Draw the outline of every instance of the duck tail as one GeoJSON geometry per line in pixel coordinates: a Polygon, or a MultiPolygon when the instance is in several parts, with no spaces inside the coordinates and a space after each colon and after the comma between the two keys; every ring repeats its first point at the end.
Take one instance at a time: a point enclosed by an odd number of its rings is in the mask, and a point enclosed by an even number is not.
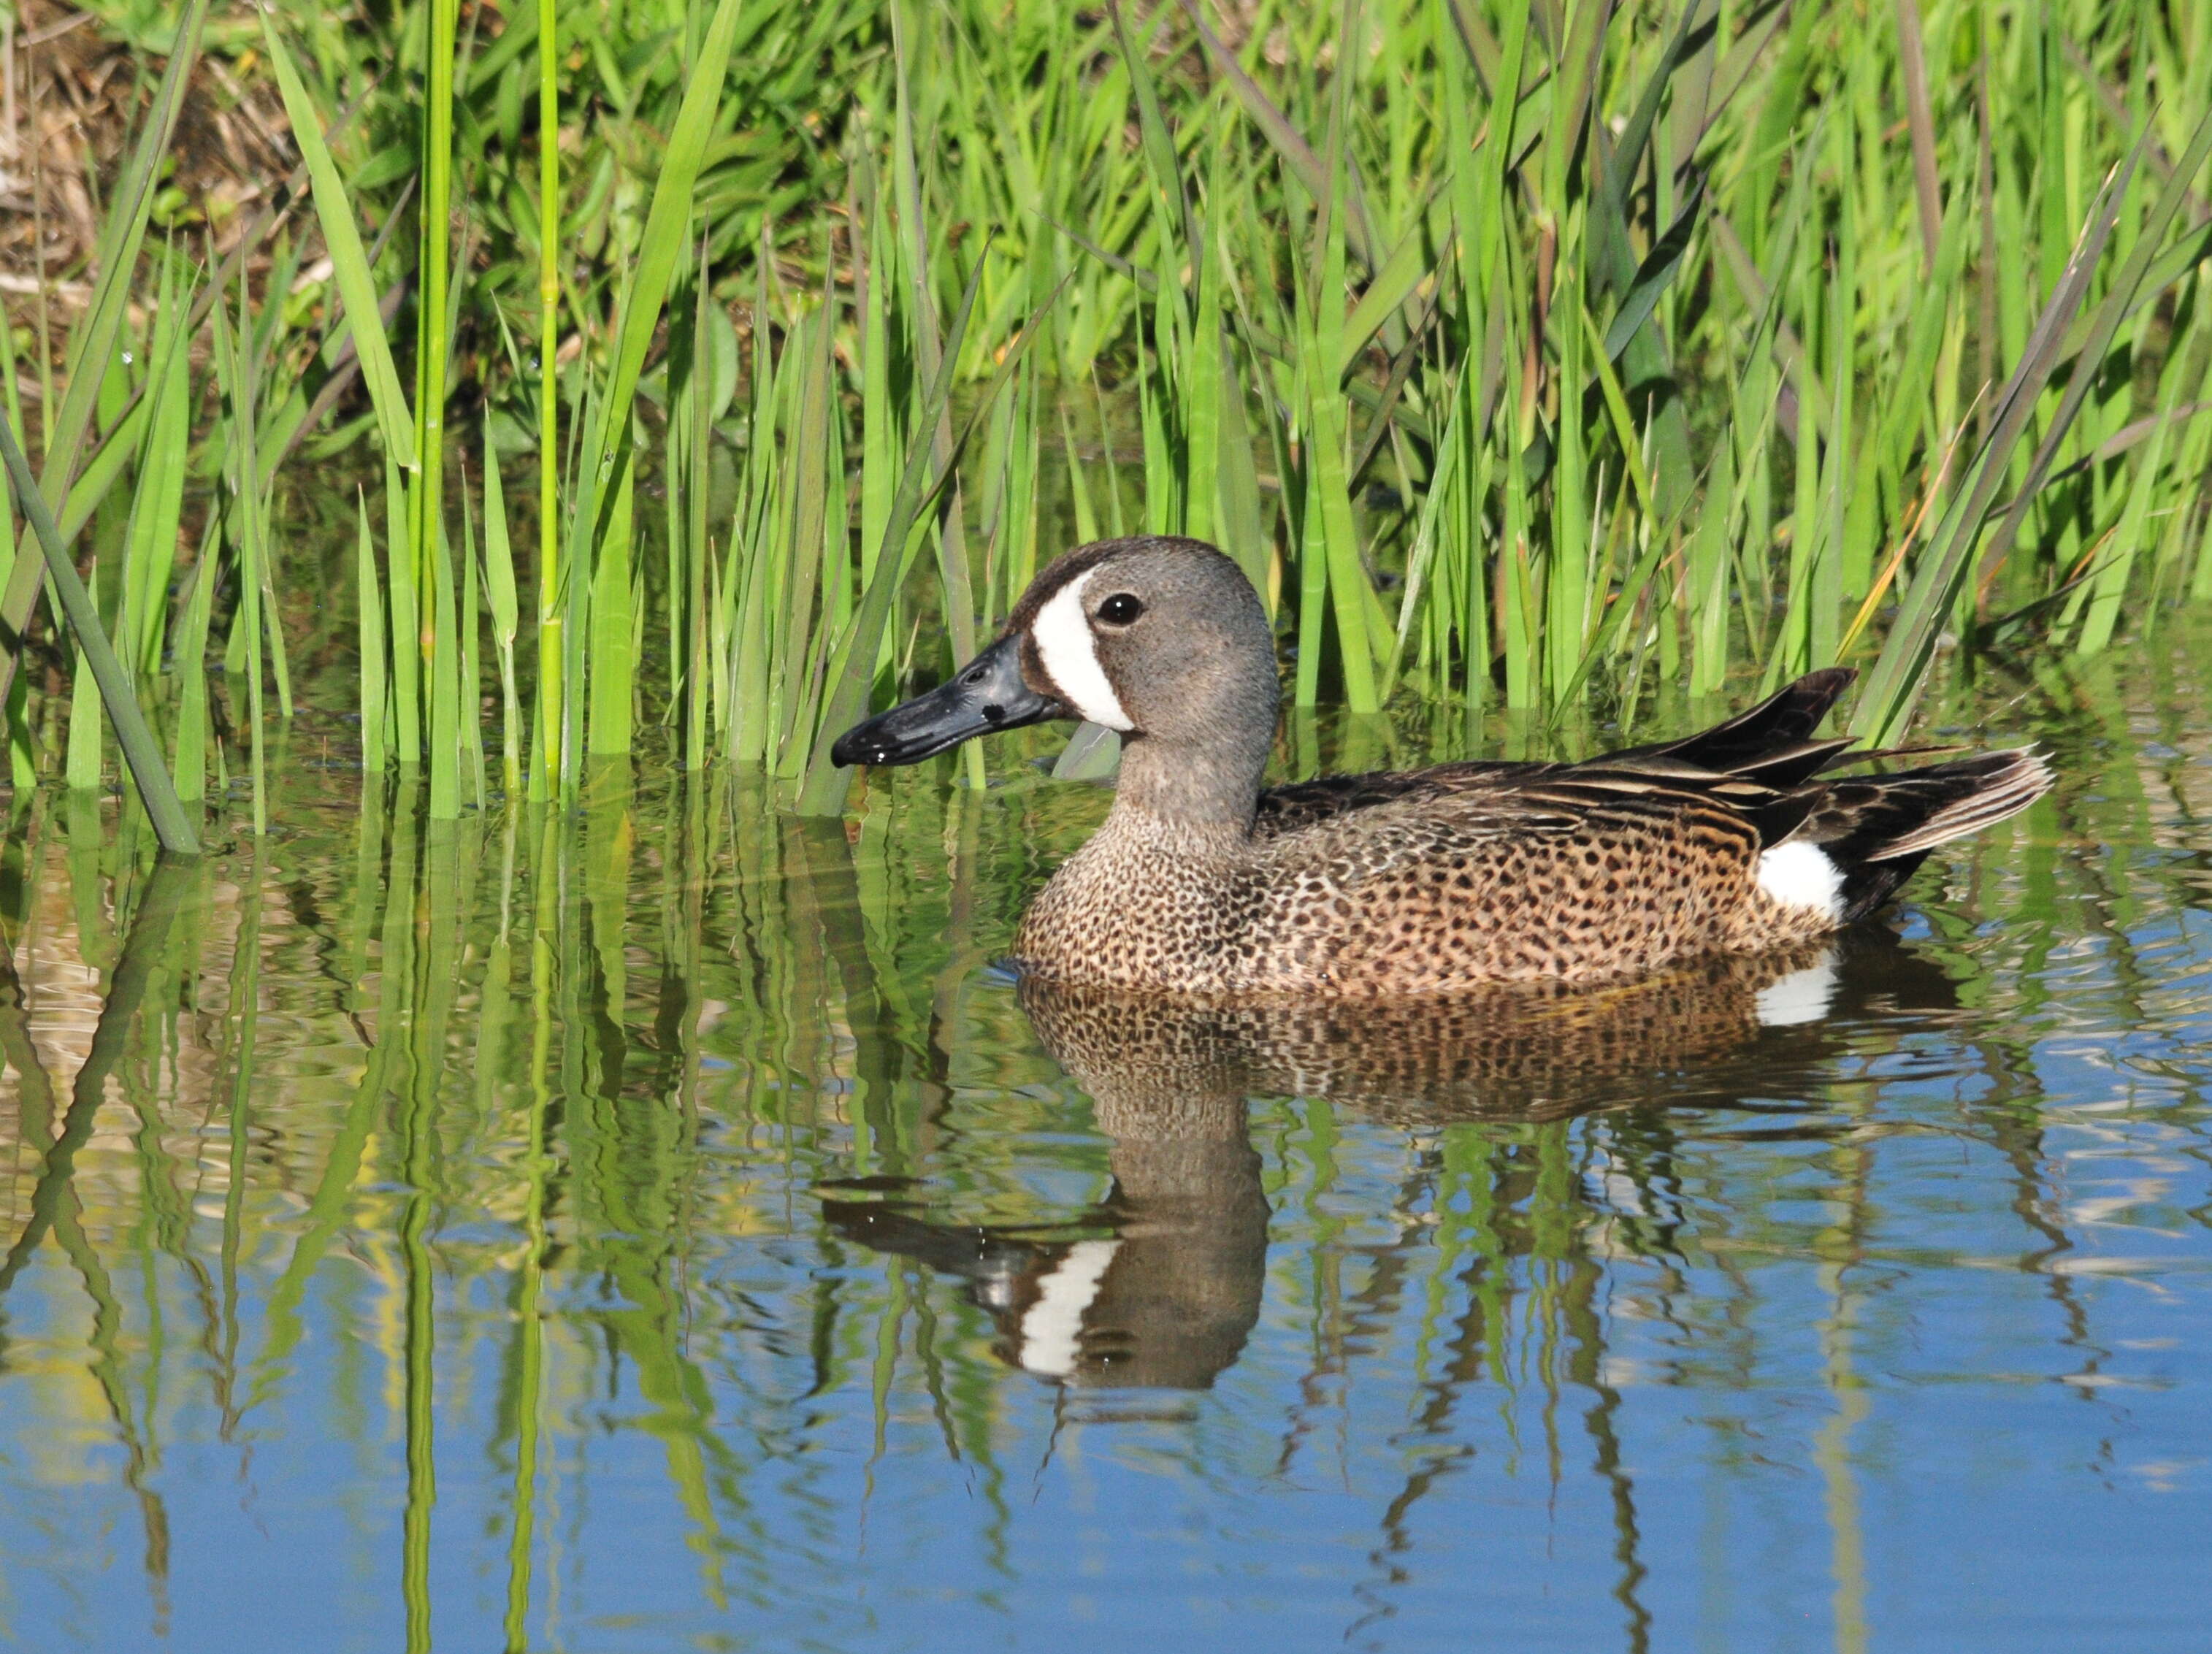
{"type": "Polygon", "coordinates": [[[1841,897],[1845,922],[1864,916],[1887,898],[1936,847],[2021,812],[2051,789],[2056,779],[2046,760],[2033,747],[1984,754],[1893,775],[1829,781],[1823,798],[1794,837],[1816,846],[1832,860],[1842,874],[1841,897]]]}
{"type": "Polygon", "coordinates": [[[1848,741],[1813,742],[1810,739],[1832,707],[1857,676],[1855,668],[1832,667],[1805,674],[1764,701],[1723,722],[1689,737],[1657,745],[1632,749],[1614,757],[1650,756],[1723,774],[1742,773],[1774,763],[1779,758],[1818,748],[1824,753],[1840,751],[1848,741]]]}

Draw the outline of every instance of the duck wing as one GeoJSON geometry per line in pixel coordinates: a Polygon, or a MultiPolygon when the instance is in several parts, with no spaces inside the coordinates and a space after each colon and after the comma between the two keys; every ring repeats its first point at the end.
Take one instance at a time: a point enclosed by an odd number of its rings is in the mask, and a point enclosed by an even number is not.
{"type": "Polygon", "coordinates": [[[1761,702],[1709,729],[1674,741],[1622,750],[1595,762],[1613,763],[1646,758],[1663,759],[1717,772],[1739,774],[1791,764],[1816,749],[1841,752],[1848,742],[1814,742],[1809,738],[1857,674],[1853,668],[1832,667],[1803,675],[1761,702]]]}
{"type": "Polygon", "coordinates": [[[1382,771],[1329,776],[1263,789],[1258,802],[1253,830],[1256,837],[1271,838],[1376,806],[1484,789],[1560,768],[1554,764],[1495,761],[1452,763],[1413,771],[1382,771]]]}
{"type": "Polygon", "coordinates": [[[1762,849],[1799,827],[1819,799],[1649,758],[1634,766],[1528,766],[1473,784],[1348,812],[1262,842],[1250,871],[1251,988],[1318,987],[1354,994],[1455,991],[1484,982],[1550,977],[1588,982],[1634,974],[1721,946],[1753,890],[1762,849]]]}
{"type": "Polygon", "coordinates": [[[1534,789],[1583,779],[1612,796],[1642,781],[1655,790],[1730,799],[1763,812],[1776,801],[1768,795],[1791,793],[1832,764],[1852,745],[1849,740],[1810,739],[1821,721],[1856,674],[1839,666],[1807,674],[1757,705],[1711,728],[1677,740],[1630,748],[1574,763],[1479,761],[1452,763],[1417,770],[1334,776],[1266,789],[1259,800],[1253,831],[1262,840],[1296,831],[1364,809],[1463,795],[1494,796],[1499,803],[1534,789]]]}

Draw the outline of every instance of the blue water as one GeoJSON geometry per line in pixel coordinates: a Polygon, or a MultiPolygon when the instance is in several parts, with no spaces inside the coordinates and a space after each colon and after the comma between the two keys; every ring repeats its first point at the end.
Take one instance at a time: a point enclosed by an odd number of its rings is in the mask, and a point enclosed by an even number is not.
{"type": "Polygon", "coordinates": [[[1094,1006],[1036,1007],[994,966],[1024,899],[1104,806],[1016,763],[981,800],[939,763],[876,788],[854,832],[799,827],[744,786],[604,787],[576,821],[417,824],[411,795],[303,769],[285,781],[274,835],[161,883],[114,810],[45,794],[0,855],[1,987],[0,1645],[106,1650],[1239,1649],[2203,1649],[2212,1628],[2212,728],[2184,637],[2119,665],[1991,687],[1953,721],[2045,740],[2067,777],[2053,800],[1923,871],[1887,921],[1833,955],[1531,1014],[1530,1036],[1454,1057],[1415,1022],[1134,1027],[1094,1006]]]}

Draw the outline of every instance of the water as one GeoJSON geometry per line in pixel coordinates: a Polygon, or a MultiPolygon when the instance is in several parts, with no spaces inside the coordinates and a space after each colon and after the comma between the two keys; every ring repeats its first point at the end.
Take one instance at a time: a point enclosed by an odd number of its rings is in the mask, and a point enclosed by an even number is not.
{"type": "Polygon", "coordinates": [[[779,818],[749,789],[601,788],[574,824],[428,827],[295,739],[270,836],[158,880],[106,808],[46,794],[0,853],[0,906],[14,977],[1,983],[0,1645],[45,1649],[665,1649],[2193,1648],[2212,1643],[2212,733],[2199,633],[2168,633],[2129,660],[1995,684],[1943,715],[1964,727],[2044,738],[2066,777],[2054,800],[1923,872],[1889,920],[1829,955],[1720,968],[1582,999],[1495,999],[1427,1014],[1213,1018],[1020,989],[994,967],[1025,897],[1103,810],[1103,795],[1024,772],[978,801],[936,766],[878,786],[853,830],[779,818]]]}

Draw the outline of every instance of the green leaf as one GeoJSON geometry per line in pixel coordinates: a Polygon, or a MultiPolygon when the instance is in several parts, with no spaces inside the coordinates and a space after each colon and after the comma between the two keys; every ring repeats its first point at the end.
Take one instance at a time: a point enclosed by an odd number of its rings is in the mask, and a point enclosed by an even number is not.
{"type": "MultiPolygon", "coordinates": [[[[1880,655],[1866,680],[1850,733],[1879,747],[1894,745],[1911,716],[1940,634],[1951,616],[1966,581],[1991,500],[2059,356],[2065,331],[2080,308],[2148,137],[2148,131],[2095,199],[2069,258],[1997,404],[1988,433],[1966,471],[1966,485],[1952,503],[1921,560],[1880,655]]],[[[2094,374],[2078,370],[2045,441],[2047,449],[2063,435],[2094,374]]],[[[2101,310],[2114,325],[2129,297],[2129,289],[2117,283],[2101,310]]],[[[2041,482],[2039,471],[2033,468],[2016,504],[2022,508],[2041,482]]],[[[2140,248],[2146,265],[2154,247],[2155,234],[2147,226],[2140,248]]]]}
{"type": "MultiPolygon", "coordinates": [[[[94,260],[98,271],[85,319],[66,362],[67,383],[59,404],[43,432],[45,470],[40,486],[47,512],[63,503],[125,323],[141,246],[154,202],[160,164],[165,159],[198,56],[210,0],[194,0],[180,22],[167,64],[123,178],[111,198],[94,260]]],[[[12,564],[0,603],[0,636],[20,641],[29,622],[40,591],[39,560],[25,556],[12,564]]],[[[0,706],[7,702],[20,660],[15,646],[0,649],[0,706]]]]}
{"type": "Polygon", "coordinates": [[[308,168],[313,200],[342,303],[351,326],[353,344],[388,453],[410,471],[415,467],[412,413],[385,335],[371,265],[362,244],[343,177],[324,140],[318,113],[276,27],[273,9],[262,12],[263,33],[295,140],[308,168]]]}
{"type": "Polygon", "coordinates": [[[129,682],[110,647],[92,599],[73,564],[9,421],[0,418],[0,454],[16,498],[41,549],[70,629],[92,672],[133,778],[162,848],[174,854],[198,855],[200,847],[129,682]]]}
{"type": "Polygon", "coordinates": [[[378,576],[364,492],[357,490],[356,587],[361,719],[362,733],[362,767],[372,775],[383,770],[388,749],[387,663],[383,593],[378,576]]]}
{"type": "MultiPolygon", "coordinates": [[[[1436,268],[1425,258],[1426,238],[1422,226],[1417,222],[1390,254],[1345,320],[1337,373],[1348,373],[1370,341],[1392,315],[1398,311],[1436,268]]],[[[1451,241],[1447,238],[1443,245],[1448,256],[1451,241]]]]}
{"type": "Polygon", "coordinates": [[[1607,362],[1617,363],[1681,268],[1704,198],[1705,180],[1699,177],[1675,218],[1638,268],[1603,337],[1602,350],[1607,362]]]}
{"type": "Polygon", "coordinates": [[[617,465],[627,457],[631,410],[640,378],[680,260],[689,253],[685,226],[724,86],[743,0],[718,0],[666,143],[639,246],[640,252],[619,307],[613,366],[586,428],[572,522],[591,546],[617,465]]]}
{"type": "MultiPolygon", "coordinates": [[[[910,428],[908,453],[875,564],[860,603],[830,665],[830,679],[835,687],[824,701],[821,729],[839,732],[866,716],[883,633],[895,593],[905,574],[902,552],[927,496],[935,494],[929,476],[934,431],[949,402],[953,373],[981,281],[982,259],[975,265],[917,420],[910,428]]],[[[798,806],[801,815],[834,815],[842,812],[852,776],[832,762],[829,743],[817,743],[810,759],[798,806]]],[[[951,477],[949,469],[935,479],[939,488],[951,477]]]]}

